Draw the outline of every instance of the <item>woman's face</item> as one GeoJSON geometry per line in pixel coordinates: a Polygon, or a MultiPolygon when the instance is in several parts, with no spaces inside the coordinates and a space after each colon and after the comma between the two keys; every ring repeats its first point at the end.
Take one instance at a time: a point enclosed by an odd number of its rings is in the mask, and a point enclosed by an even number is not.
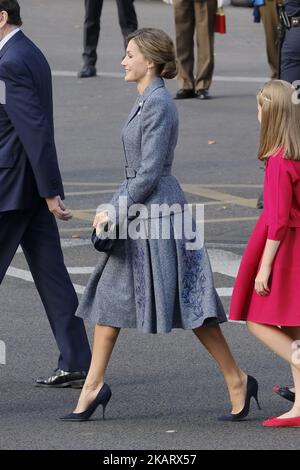
{"type": "Polygon", "coordinates": [[[126,51],[126,55],[121,63],[125,70],[125,80],[129,82],[138,82],[145,78],[148,73],[153,69],[153,63],[152,63],[144,57],[139,48],[133,39],[129,41],[126,51]]]}

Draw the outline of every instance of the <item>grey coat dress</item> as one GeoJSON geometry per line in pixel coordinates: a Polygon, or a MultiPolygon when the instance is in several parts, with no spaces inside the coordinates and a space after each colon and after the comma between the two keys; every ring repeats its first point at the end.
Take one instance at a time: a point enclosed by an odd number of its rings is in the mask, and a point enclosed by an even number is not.
{"type": "Polygon", "coordinates": [[[149,212],[140,217],[140,225],[148,235],[137,239],[117,239],[110,254],[100,253],[99,262],[87,285],[78,309],[77,315],[96,324],[137,329],[146,333],[168,333],[174,328],[193,329],[200,326],[220,323],[226,321],[226,315],[215,289],[210,263],[205,246],[195,250],[187,250],[185,237],[178,238],[175,234],[174,218],[177,213],[155,217],[150,211],[154,204],[176,204],[177,210],[182,212],[187,201],[175,177],[171,175],[171,170],[178,133],[178,119],[176,107],[162,80],[158,78],[153,80],[143,93],[137,98],[122,132],[126,178],[114,195],[110,202],[117,210],[120,196],[126,197],[128,210],[136,203],[142,203],[149,212]],[[168,217],[170,222],[170,237],[166,239],[158,236],[149,236],[151,225],[158,217],[160,226],[164,217],[168,217]]]}

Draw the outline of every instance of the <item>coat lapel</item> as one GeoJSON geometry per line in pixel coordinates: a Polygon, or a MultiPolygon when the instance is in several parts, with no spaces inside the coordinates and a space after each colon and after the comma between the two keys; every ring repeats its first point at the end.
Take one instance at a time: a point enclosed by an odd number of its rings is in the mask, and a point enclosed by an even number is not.
{"type": "Polygon", "coordinates": [[[141,100],[141,101],[145,101],[151,94],[152,92],[158,88],[163,87],[164,87],[164,82],[162,78],[157,77],[157,78],[151,81],[149,85],[140,96],[141,100]]]}
{"type": "Polygon", "coordinates": [[[139,112],[142,108],[144,104],[145,101],[155,89],[159,88],[164,86],[164,81],[160,78],[155,78],[144,91],[136,100],[127,120],[125,126],[126,127],[139,112]]]}
{"type": "Polygon", "coordinates": [[[140,97],[138,97],[135,102],[131,110],[125,125],[126,127],[135,116],[139,111],[140,110],[142,101],[140,97]]]}

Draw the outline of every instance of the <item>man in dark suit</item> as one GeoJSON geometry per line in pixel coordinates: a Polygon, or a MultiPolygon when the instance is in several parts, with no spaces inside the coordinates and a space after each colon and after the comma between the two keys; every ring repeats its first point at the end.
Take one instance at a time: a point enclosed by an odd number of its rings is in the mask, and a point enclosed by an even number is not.
{"type": "MultiPolygon", "coordinates": [[[[79,78],[83,78],[92,77],[96,75],[97,48],[100,31],[100,21],[103,4],[103,0],[85,0],[84,40],[84,45],[83,60],[84,64],[78,75],[79,78]]],[[[138,28],[137,18],[134,6],[134,0],[116,0],[117,4],[119,21],[120,27],[123,35],[125,48],[126,49],[128,34],[134,31],[138,28]]]]}
{"type": "Polygon", "coordinates": [[[0,284],[20,243],[45,309],[60,352],[58,367],[51,377],[37,379],[37,385],[49,387],[82,386],[90,363],[90,349],[82,320],[74,316],[78,303],[76,294],[65,266],[55,216],[63,221],[71,218],[71,213],[63,205],[64,192],[57,158],[54,137],[51,69],[42,53],[23,33],[19,28],[22,24],[18,0],[0,0],[0,79],[5,89],[5,95],[1,96],[0,113],[0,284]]]}
{"type": "Polygon", "coordinates": [[[281,63],[280,78],[293,84],[299,90],[299,83],[295,83],[300,81],[300,0],[285,0],[285,9],[290,21],[290,28],[285,31],[285,33],[281,53],[281,63]]]}

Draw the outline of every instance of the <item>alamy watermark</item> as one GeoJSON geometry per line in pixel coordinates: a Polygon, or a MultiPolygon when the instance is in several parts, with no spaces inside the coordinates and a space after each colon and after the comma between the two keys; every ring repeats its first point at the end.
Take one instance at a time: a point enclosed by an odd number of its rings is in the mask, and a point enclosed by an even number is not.
{"type": "MultiPolygon", "coordinates": [[[[6,345],[4,341],[0,340],[0,365],[5,365],[6,363],[6,345]]],[[[4,81],[0,80],[0,103],[1,105],[5,105],[6,103],[6,86],[4,81]]]]}
{"type": "Polygon", "coordinates": [[[117,205],[107,204],[101,204],[97,209],[97,213],[107,213],[104,223],[99,226],[97,234],[103,238],[140,240],[156,240],[160,239],[165,240],[175,239],[184,241],[186,250],[199,250],[203,247],[204,239],[204,204],[180,204],[176,203],[171,205],[165,204],[152,204],[149,206],[142,204],[133,204],[128,207],[128,200],[127,196],[119,196],[117,205]]]}
{"type": "Polygon", "coordinates": [[[0,364],[5,365],[6,363],[6,346],[5,342],[0,340],[0,364]]]}
{"type": "Polygon", "coordinates": [[[292,358],[292,363],[295,365],[300,365],[300,340],[297,340],[292,343],[292,351],[293,349],[292,358]]]}
{"type": "Polygon", "coordinates": [[[292,85],[295,89],[295,90],[292,95],[292,100],[293,104],[299,105],[300,103],[300,80],[297,80],[293,82],[292,85]]]}
{"type": "Polygon", "coordinates": [[[6,103],[6,85],[4,81],[0,80],[0,103],[1,105],[5,105],[6,103]]]}

